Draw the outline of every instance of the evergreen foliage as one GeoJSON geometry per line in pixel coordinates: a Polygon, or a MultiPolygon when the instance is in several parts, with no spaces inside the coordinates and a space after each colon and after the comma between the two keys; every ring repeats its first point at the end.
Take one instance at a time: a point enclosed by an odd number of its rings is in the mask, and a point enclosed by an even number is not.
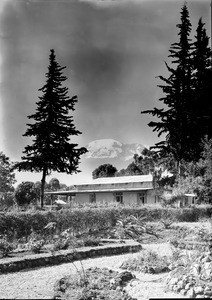
{"type": "Polygon", "coordinates": [[[205,25],[202,21],[202,17],[199,20],[195,38],[193,54],[194,81],[194,89],[195,93],[194,98],[194,104],[193,109],[194,111],[193,118],[196,122],[194,130],[197,137],[201,140],[206,135],[212,138],[212,125],[211,127],[212,119],[212,104],[211,100],[212,88],[212,84],[211,55],[212,53],[209,46],[209,39],[206,33],[205,25]]]}
{"type": "Polygon", "coordinates": [[[204,25],[200,18],[194,44],[190,38],[191,26],[188,9],[185,3],[181,11],[181,23],[176,26],[179,28],[179,41],[171,45],[169,57],[172,59],[172,64],[176,67],[170,67],[166,62],[166,66],[170,74],[168,78],[161,76],[158,77],[166,84],[159,86],[165,95],[159,99],[165,106],[165,108],[156,108],[141,112],[142,114],[147,113],[159,119],[158,121],[151,121],[148,125],[153,128],[153,131],[157,131],[159,137],[165,133],[165,140],[158,143],[153,147],[159,151],[161,156],[165,157],[169,155],[173,156],[179,166],[182,161],[198,161],[202,151],[201,141],[205,134],[211,135],[211,127],[210,125],[212,117],[211,108],[212,104],[208,104],[211,96],[211,69],[210,64],[211,56],[211,52],[208,46],[208,39],[204,25]],[[209,92],[209,96],[205,95],[209,92]]]}
{"type": "Polygon", "coordinates": [[[62,72],[65,68],[60,66],[57,62],[54,50],[52,48],[49,58],[49,64],[48,71],[46,74],[46,83],[40,90],[43,94],[36,103],[37,105],[36,113],[27,117],[35,121],[35,124],[27,124],[28,128],[24,136],[30,137],[34,137],[32,145],[26,145],[24,152],[25,156],[22,157],[22,161],[16,164],[16,168],[20,171],[42,172],[41,189],[41,206],[43,206],[44,188],[46,176],[52,172],[50,171],[65,172],[69,174],[80,172],[78,169],[79,160],[81,155],[87,152],[86,148],[77,148],[78,144],[69,142],[71,136],[76,136],[82,133],[77,130],[73,122],[73,117],[68,113],[71,111],[75,111],[74,107],[77,102],[77,95],[69,99],[68,92],[68,88],[61,85],[67,79],[62,72]]]}

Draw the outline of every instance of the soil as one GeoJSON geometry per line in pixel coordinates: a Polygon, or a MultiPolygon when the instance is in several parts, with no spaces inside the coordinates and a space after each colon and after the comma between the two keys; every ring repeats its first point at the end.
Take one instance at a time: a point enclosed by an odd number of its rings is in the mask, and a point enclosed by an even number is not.
{"type": "MultiPolygon", "coordinates": [[[[39,298],[48,299],[53,298],[53,288],[56,281],[69,274],[76,275],[76,269],[72,263],[68,263],[57,266],[52,266],[30,270],[24,270],[20,272],[0,275],[0,297],[4,299],[41,299],[39,298]]],[[[148,274],[133,272],[136,275],[137,279],[126,287],[127,292],[138,300],[146,300],[150,298],[182,298],[182,296],[178,294],[166,291],[165,287],[165,283],[168,273],[164,274],[148,274]]],[[[149,237],[142,242],[144,249],[154,250],[161,255],[167,255],[171,254],[170,244],[168,242],[176,233],[175,225],[179,227],[187,227],[193,231],[203,228],[208,229],[210,225],[208,223],[181,223],[173,224],[171,229],[164,229],[160,232],[160,236],[159,240],[154,237],[149,237]]],[[[121,271],[120,267],[123,262],[124,261],[129,258],[136,257],[137,253],[120,255],[106,257],[102,257],[84,260],[82,262],[85,269],[92,267],[97,267],[102,268],[106,267],[114,270],[121,271]]],[[[80,262],[76,262],[75,264],[77,268],[81,268],[80,262]]],[[[23,256],[27,253],[23,253],[17,254],[23,256]]]]}
{"type": "MultiPolygon", "coordinates": [[[[74,277],[76,273],[76,269],[72,263],[67,263],[56,266],[43,267],[29,270],[24,270],[20,272],[4,274],[0,275],[0,297],[3,299],[52,299],[54,293],[53,288],[56,281],[67,275],[71,275],[74,277]]],[[[166,291],[165,288],[165,281],[168,273],[162,275],[160,274],[152,274],[136,273],[135,274],[138,279],[134,281],[133,285],[127,285],[127,291],[132,297],[138,300],[146,300],[151,297],[162,298],[181,298],[183,297],[175,293],[166,291]]],[[[84,269],[96,267],[101,268],[108,268],[117,271],[124,271],[120,269],[122,262],[130,258],[135,257],[140,253],[130,253],[126,254],[105,257],[101,257],[83,260],[82,263],[78,262],[73,263],[80,271],[83,265],[84,269]]],[[[158,244],[145,245],[143,248],[156,251],[162,255],[166,255],[171,254],[171,249],[168,243],[158,244]]]]}

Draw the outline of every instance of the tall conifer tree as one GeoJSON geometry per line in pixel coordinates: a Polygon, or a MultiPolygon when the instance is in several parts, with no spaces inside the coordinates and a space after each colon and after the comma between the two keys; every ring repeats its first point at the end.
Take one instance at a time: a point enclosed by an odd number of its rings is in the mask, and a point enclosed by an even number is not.
{"type": "Polygon", "coordinates": [[[190,39],[191,25],[189,17],[189,12],[185,3],[181,11],[181,23],[176,26],[179,28],[179,42],[171,44],[169,57],[172,59],[172,63],[177,67],[171,67],[166,64],[167,68],[171,75],[167,78],[160,76],[159,77],[166,85],[158,85],[162,90],[165,96],[159,99],[167,107],[162,109],[155,108],[152,110],[143,111],[140,113],[147,113],[151,114],[159,119],[159,121],[153,121],[148,124],[151,127],[153,127],[153,131],[157,131],[159,136],[164,133],[166,136],[165,141],[157,143],[153,148],[158,149],[161,154],[165,156],[171,153],[179,164],[183,160],[190,160],[194,156],[192,152],[193,138],[190,131],[190,125],[192,121],[191,109],[193,96],[192,85],[191,43],[190,39]]]}
{"type": "Polygon", "coordinates": [[[77,148],[78,144],[74,143],[70,143],[70,137],[81,134],[81,132],[77,130],[73,122],[73,116],[70,115],[70,111],[75,111],[74,106],[78,100],[76,95],[69,99],[68,92],[68,88],[61,85],[67,79],[62,72],[65,67],[61,67],[57,62],[54,50],[52,48],[49,58],[50,63],[46,75],[46,83],[40,90],[43,94],[37,103],[36,113],[27,117],[30,119],[34,119],[35,123],[33,124],[27,124],[28,128],[24,136],[34,137],[33,144],[25,147],[24,155],[21,162],[17,163],[15,167],[20,171],[29,171],[42,172],[41,187],[41,208],[43,204],[45,179],[52,171],[65,172],[70,174],[80,172],[78,169],[79,160],[81,155],[87,152],[86,148],[77,148]]]}
{"type": "MultiPolygon", "coordinates": [[[[196,120],[195,128],[194,128],[196,135],[199,139],[199,142],[206,134],[210,139],[212,136],[212,103],[211,99],[212,95],[212,81],[211,58],[211,50],[209,46],[209,38],[206,32],[205,25],[202,21],[202,17],[199,20],[194,43],[193,57],[194,79],[194,89],[195,93],[194,102],[194,120],[196,120]]],[[[202,149],[202,144],[200,143],[200,153],[202,149]]]]}

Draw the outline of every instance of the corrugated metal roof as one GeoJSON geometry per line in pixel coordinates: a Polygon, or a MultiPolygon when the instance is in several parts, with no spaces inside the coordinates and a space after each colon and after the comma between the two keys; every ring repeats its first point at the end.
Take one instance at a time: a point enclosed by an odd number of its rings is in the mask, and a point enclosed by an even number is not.
{"type": "Polygon", "coordinates": [[[78,194],[81,193],[90,193],[111,192],[117,192],[136,191],[153,190],[153,187],[143,187],[139,188],[121,188],[107,189],[101,188],[103,189],[95,189],[77,190],[61,191],[49,192],[45,192],[45,194],[62,195],[78,194]]]}
{"type": "Polygon", "coordinates": [[[112,177],[108,177],[93,179],[89,181],[75,185],[75,186],[88,185],[93,184],[91,185],[98,184],[109,184],[114,183],[112,184],[120,183],[124,183],[141,182],[152,182],[153,178],[154,177],[150,174],[148,175],[144,175],[128,176],[112,177]]]}

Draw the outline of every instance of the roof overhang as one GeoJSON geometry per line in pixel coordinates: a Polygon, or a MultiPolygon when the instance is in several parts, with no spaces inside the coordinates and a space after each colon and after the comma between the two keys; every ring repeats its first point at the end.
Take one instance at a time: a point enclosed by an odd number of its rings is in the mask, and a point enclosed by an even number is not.
{"type": "Polygon", "coordinates": [[[131,192],[136,191],[136,192],[148,190],[153,190],[153,188],[149,187],[146,187],[142,188],[128,188],[130,189],[125,188],[109,189],[95,189],[81,190],[77,190],[61,191],[49,192],[45,192],[45,194],[58,195],[71,195],[83,193],[98,193],[115,192],[131,192]]]}
{"type": "Polygon", "coordinates": [[[196,197],[196,194],[190,193],[191,194],[187,193],[183,195],[186,195],[184,196],[191,197],[196,197]]]}

